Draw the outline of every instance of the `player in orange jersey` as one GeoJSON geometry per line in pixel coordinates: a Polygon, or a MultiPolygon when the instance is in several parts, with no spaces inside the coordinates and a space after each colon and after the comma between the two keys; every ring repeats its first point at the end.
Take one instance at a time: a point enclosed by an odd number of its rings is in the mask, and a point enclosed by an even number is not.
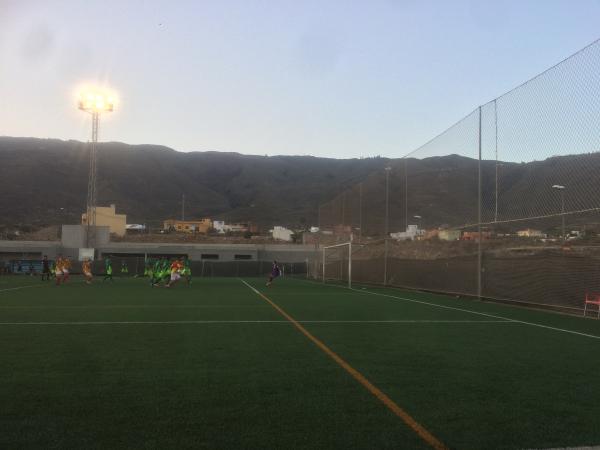
{"type": "Polygon", "coordinates": [[[176,259],[171,263],[170,268],[170,279],[169,283],[164,287],[170,287],[177,283],[180,280],[181,276],[181,272],[183,268],[183,264],[178,260],[176,259]]]}
{"type": "Polygon", "coordinates": [[[59,254],[56,260],[55,265],[55,270],[56,286],[60,285],[63,278],[63,273],[64,261],[62,257],[63,256],[59,254]]]}
{"type": "Polygon", "coordinates": [[[69,257],[67,257],[63,259],[63,284],[69,279],[71,267],[72,265],[71,261],[69,257]]]}
{"type": "Polygon", "coordinates": [[[91,284],[92,280],[91,262],[89,258],[85,258],[82,265],[82,269],[85,279],[86,284],[91,284]]]}

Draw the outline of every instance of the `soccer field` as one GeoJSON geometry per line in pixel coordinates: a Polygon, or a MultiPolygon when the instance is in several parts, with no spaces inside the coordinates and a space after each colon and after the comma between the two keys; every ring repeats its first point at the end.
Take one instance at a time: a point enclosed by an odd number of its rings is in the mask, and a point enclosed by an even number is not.
{"type": "Polygon", "coordinates": [[[0,339],[2,362],[0,369],[0,448],[395,448],[520,449],[600,445],[599,321],[424,293],[370,287],[353,289],[301,280],[281,279],[268,289],[262,279],[208,278],[195,280],[191,288],[182,283],[171,289],[151,288],[144,279],[123,279],[86,286],[78,277],[60,288],[28,277],[0,277],[0,339]]]}

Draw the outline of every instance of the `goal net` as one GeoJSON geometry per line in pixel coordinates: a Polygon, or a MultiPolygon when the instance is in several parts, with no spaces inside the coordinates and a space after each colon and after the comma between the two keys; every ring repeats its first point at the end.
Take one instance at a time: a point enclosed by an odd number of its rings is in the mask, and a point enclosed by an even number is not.
{"type": "Polygon", "coordinates": [[[335,282],[346,283],[351,287],[352,279],[352,242],[347,242],[339,244],[323,247],[322,252],[322,278],[323,282],[331,281],[335,282]]]}

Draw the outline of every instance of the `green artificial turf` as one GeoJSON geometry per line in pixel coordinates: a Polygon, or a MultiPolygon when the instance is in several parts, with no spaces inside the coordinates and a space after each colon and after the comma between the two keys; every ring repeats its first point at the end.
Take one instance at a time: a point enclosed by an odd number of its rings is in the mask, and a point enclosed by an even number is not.
{"type": "MultiPolygon", "coordinates": [[[[118,279],[113,283],[97,281],[88,287],[78,277],[60,288],[32,277],[0,277],[0,448],[429,448],[419,436],[248,286],[234,278],[197,278],[191,288],[182,283],[171,289],[151,288],[145,279],[118,279]]],[[[598,386],[600,340],[583,334],[600,336],[600,321],[422,293],[379,288],[353,289],[283,278],[267,289],[262,279],[244,279],[286,311],[451,449],[513,449],[600,445],[600,390],[598,386]]]]}

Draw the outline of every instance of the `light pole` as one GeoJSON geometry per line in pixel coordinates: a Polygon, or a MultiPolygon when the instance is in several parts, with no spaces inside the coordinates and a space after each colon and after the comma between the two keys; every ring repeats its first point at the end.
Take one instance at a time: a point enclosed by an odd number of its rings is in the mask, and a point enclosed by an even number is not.
{"type": "Polygon", "coordinates": [[[387,270],[388,248],[389,224],[389,174],[391,170],[389,166],[385,168],[386,180],[385,209],[385,229],[384,252],[384,277],[383,284],[387,286],[387,270]]]}
{"type": "Polygon", "coordinates": [[[562,237],[563,243],[564,243],[566,239],[565,228],[565,217],[564,212],[565,214],[564,196],[565,186],[556,184],[552,186],[552,188],[560,191],[561,197],[561,210],[562,232],[562,237]]]}
{"type": "Polygon", "coordinates": [[[86,247],[90,248],[95,245],[96,209],[96,182],[97,164],[96,166],[99,119],[101,113],[106,112],[112,112],[114,109],[114,98],[111,96],[94,89],[85,92],[81,94],[78,105],[79,109],[92,115],[92,136],[90,148],[89,173],[88,178],[88,186],[86,206],[86,247]]]}

